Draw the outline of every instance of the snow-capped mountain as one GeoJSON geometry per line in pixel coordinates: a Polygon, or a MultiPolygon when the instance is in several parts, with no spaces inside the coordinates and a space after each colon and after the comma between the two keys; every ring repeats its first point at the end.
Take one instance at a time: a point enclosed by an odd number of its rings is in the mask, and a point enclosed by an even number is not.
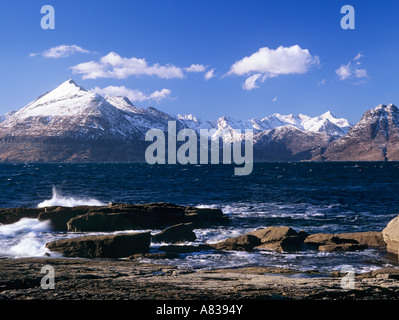
{"type": "Polygon", "coordinates": [[[168,121],[176,121],[177,129],[189,128],[195,130],[199,134],[201,129],[208,129],[212,140],[220,138],[229,142],[241,140],[245,130],[251,128],[254,132],[254,144],[260,143],[256,149],[262,159],[280,158],[278,154],[265,157],[264,150],[269,150],[267,146],[279,144],[280,153],[282,144],[290,150],[283,158],[286,159],[291,152],[292,159],[310,159],[315,150],[344,135],[351,126],[346,119],[340,119],[327,112],[317,117],[311,117],[304,115],[282,115],[277,113],[260,119],[237,120],[224,116],[216,120],[202,121],[192,114],[173,116],[152,107],[138,108],[126,97],[107,96],[103,97],[98,94],[82,88],[71,79],[66,81],[53,90],[42,95],[21,109],[8,113],[0,119],[0,161],[144,161],[145,148],[149,144],[145,140],[145,133],[151,129],[160,129],[165,132],[168,130],[168,121]]]}
{"type": "Polygon", "coordinates": [[[191,114],[187,115],[178,115],[178,119],[187,127],[195,130],[206,129],[214,129],[212,137],[214,139],[222,137],[234,139],[241,139],[241,135],[237,133],[237,129],[243,132],[247,129],[252,129],[255,135],[260,133],[266,131],[286,126],[293,126],[303,131],[323,133],[327,134],[330,138],[335,139],[346,134],[351,126],[347,119],[341,118],[337,118],[329,111],[317,117],[310,117],[302,114],[296,115],[283,115],[276,113],[261,119],[254,118],[249,120],[235,120],[229,117],[224,116],[214,121],[211,120],[203,122],[191,114]]]}
{"type": "Polygon", "coordinates": [[[399,160],[399,110],[394,104],[388,105],[380,105],[366,112],[358,123],[350,129],[347,134],[331,143],[323,154],[314,159],[319,160],[344,161],[346,160],[361,161],[372,161],[399,160]]]}
{"type": "Polygon", "coordinates": [[[17,136],[58,136],[76,138],[83,137],[89,139],[97,139],[100,137],[128,137],[135,133],[129,121],[124,117],[124,113],[109,103],[102,97],[79,86],[72,80],[68,80],[53,90],[41,96],[21,109],[10,115],[1,123],[0,130],[0,135],[17,136]]]}

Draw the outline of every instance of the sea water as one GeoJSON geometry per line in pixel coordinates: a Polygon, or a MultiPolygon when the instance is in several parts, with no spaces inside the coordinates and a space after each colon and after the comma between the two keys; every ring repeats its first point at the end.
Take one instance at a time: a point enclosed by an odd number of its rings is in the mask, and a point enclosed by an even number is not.
{"type": "MultiPolygon", "coordinates": [[[[247,176],[235,176],[230,165],[156,165],[124,163],[90,164],[0,164],[0,207],[28,207],[94,205],[106,205],[111,202],[128,203],[168,202],[176,204],[203,207],[220,208],[230,219],[229,224],[194,230],[198,239],[191,244],[212,243],[243,234],[253,230],[270,226],[288,226],[298,231],[334,233],[369,231],[381,231],[391,219],[399,214],[399,163],[391,162],[295,163],[255,163],[253,172],[247,176]]],[[[267,251],[211,253],[205,251],[189,254],[181,254],[179,258],[159,261],[183,267],[200,268],[213,268],[247,266],[283,267],[304,270],[317,269],[323,271],[339,270],[343,264],[352,264],[357,271],[366,271],[388,266],[396,266],[395,262],[388,259],[384,250],[368,249],[363,251],[342,253],[324,253],[313,250],[290,253],[279,253],[267,251]]],[[[0,225],[0,256],[16,258],[22,257],[59,256],[45,249],[45,243],[53,240],[84,235],[89,233],[54,232],[49,224],[32,219],[22,219],[18,222],[10,225],[0,225]]],[[[151,250],[155,252],[160,244],[152,244],[151,250]]],[[[149,230],[154,233],[160,230],[149,230]]]]}

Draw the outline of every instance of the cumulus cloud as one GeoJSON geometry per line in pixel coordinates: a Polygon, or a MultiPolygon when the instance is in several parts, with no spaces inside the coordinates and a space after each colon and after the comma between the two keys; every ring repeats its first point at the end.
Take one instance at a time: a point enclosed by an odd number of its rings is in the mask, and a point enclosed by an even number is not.
{"type": "Polygon", "coordinates": [[[358,53],[352,60],[345,65],[342,65],[337,69],[335,71],[340,80],[354,79],[364,79],[368,78],[367,70],[363,68],[361,68],[361,64],[360,59],[364,57],[364,55],[360,53],[358,53]]]}
{"type": "Polygon", "coordinates": [[[146,60],[134,57],[130,58],[124,58],[114,52],[110,52],[109,54],[100,58],[99,62],[92,61],[81,63],[75,66],[71,67],[73,73],[81,74],[83,79],[111,78],[122,79],[128,78],[130,76],[140,76],[144,75],[151,76],[156,76],[163,79],[182,78],[184,77],[183,70],[180,68],[173,65],[148,64],[146,60]]]}
{"type": "Polygon", "coordinates": [[[319,65],[319,57],[311,55],[308,49],[303,49],[297,45],[286,47],[281,46],[274,50],[267,47],[260,48],[257,52],[240,60],[235,62],[231,67],[227,75],[231,75],[248,76],[243,86],[244,89],[249,90],[258,87],[255,82],[260,79],[263,81],[268,78],[276,77],[281,75],[296,74],[304,74],[314,65],[319,65]]]}
{"type": "Polygon", "coordinates": [[[184,68],[185,71],[188,72],[203,72],[205,71],[207,67],[203,65],[199,64],[193,64],[189,67],[184,68]]]}
{"type": "Polygon", "coordinates": [[[204,74],[204,79],[207,80],[211,79],[211,78],[215,77],[215,69],[212,69],[208,71],[204,74]]]}
{"type": "Polygon", "coordinates": [[[130,89],[123,86],[109,86],[104,88],[96,87],[90,90],[101,95],[118,96],[123,96],[129,98],[130,101],[134,102],[138,101],[140,102],[150,100],[154,101],[159,102],[165,99],[170,98],[171,92],[169,89],[163,89],[159,91],[158,90],[153,92],[149,95],[144,94],[142,91],[135,89],[130,89]]]}
{"type": "Polygon", "coordinates": [[[61,46],[54,47],[47,50],[42,53],[43,56],[47,58],[62,58],[70,56],[76,53],[89,53],[91,52],[87,50],[80,47],[76,45],[59,45],[61,46]]]}

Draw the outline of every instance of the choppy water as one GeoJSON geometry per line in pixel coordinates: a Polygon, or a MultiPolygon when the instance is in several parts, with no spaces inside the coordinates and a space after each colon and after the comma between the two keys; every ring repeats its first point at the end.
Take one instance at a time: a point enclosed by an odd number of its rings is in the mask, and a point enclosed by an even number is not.
{"type": "MultiPolygon", "coordinates": [[[[323,232],[333,233],[382,230],[391,219],[399,214],[399,163],[255,163],[253,173],[248,176],[233,176],[233,166],[221,165],[166,165],[150,166],[146,164],[0,164],[0,207],[31,207],[55,205],[73,206],[82,204],[101,205],[111,202],[138,203],[167,201],[177,204],[219,208],[231,218],[227,226],[195,230],[198,238],[195,243],[214,242],[260,228],[271,226],[289,226],[298,231],[302,229],[310,233],[323,232]]],[[[329,271],[338,269],[344,264],[352,264],[359,272],[396,264],[387,259],[384,252],[372,248],[361,252],[341,253],[322,253],[315,251],[296,253],[252,252],[233,252],[211,255],[204,252],[183,255],[178,259],[161,261],[186,267],[207,268],[255,265],[289,267],[305,270],[316,269],[329,271]]],[[[0,226],[0,255],[13,257],[42,256],[46,253],[45,243],[55,239],[82,235],[70,233],[54,233],[46,223],[25,219],[11,225],[0,226]]],[[[153,245],[151,250],[156,250],[157,246],[153,245]]]]}

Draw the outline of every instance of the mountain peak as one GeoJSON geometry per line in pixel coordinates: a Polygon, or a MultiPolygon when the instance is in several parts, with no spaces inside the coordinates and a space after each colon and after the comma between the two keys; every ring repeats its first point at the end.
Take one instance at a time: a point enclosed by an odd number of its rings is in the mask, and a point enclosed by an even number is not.
{"type": "Polygon", "coordinates": [[[381,104],[372,109],[369,110],[369,112],[373,113],[377,113],[379,114],[380,112],[387,113],[397,112],[399,111],[397,107],[393,104],[392,103],[388,105],[382,104],[381,104]]]}
{"type": "Polygon", "coordinates": [[[327,110],[329,111],[327,111],[320,116],[320,117],[325,118],[332,118],[330,117],[337,118],[330,112],[332,111],[327,110]]]}
{"type": "Polygon", "coordinates": [[[83,91],[87,91],[86,89],[80,86],[72,79],[68,79],[68,80],[64,82],[52,91],[59,89],[64,89],[64,90],[69,88],[70,89],[78,89],[83,91]]]}

